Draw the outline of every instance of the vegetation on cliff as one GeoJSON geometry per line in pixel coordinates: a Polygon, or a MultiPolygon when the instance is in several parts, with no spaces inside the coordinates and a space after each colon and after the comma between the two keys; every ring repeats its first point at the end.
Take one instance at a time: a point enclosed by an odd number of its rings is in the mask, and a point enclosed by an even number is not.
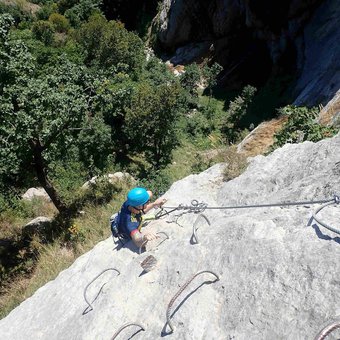
{"type": "MultiPolygon", "coordinates": [[[[87,190],[80,189],[83,183],[93,177],[117,171],[127,171],[137,179],[139,184],[147,186],[157,194],[165,191],[172,182],[189,174],[201,171],[218,161],[227,161],[234,164],[226,174],[227,179],[235,178],[245,166],[244,158],[235,155],[234,147],[225,152],[229,146],[238,142],[248,131],[242,120],[251,108],[256,89],[249,86],[225,99],[217,96],[213,89],[220,66],[206,61],[186,67],[186,72],[180,77],[175,76],[156,56],[148,55],[145,44],[138,34],[127,30],[122,22],[107,19],[100,9],[105,7],[97,0],[64,0],[56,2],[43,0],[33,4],[25,2],[0,3],[0,270],[1,318],[22,300],[72,262],[76,256],[91,248],[98,241],[109,236],[108,219],[112,212],[118,209],[132,183],[99,181],[87,190]],[[21,195],[31,186],[42,186],[53,202],[47,203],[38,199],[28,202],[22,200],[21,195]],[[53,218],[47,227],[38,230],[22,227],[32,219],[41,215],[53,218]],[[207,88],[207,96],[198,88],[201,83],[207,88]],[[220,151],[213,154],[209,153],[211,149],[220,151]]],[[[316,130],[312,126],[304,136],[313,136],[313,140],[331,135],[334,130],[316,130]]],[[[279,138],[280,144],[294,135],[294,123],[279,138]]],[[[304,123],[310,116],[306,113],[299,124],[299,130],[304,129],[304,123]]]]}

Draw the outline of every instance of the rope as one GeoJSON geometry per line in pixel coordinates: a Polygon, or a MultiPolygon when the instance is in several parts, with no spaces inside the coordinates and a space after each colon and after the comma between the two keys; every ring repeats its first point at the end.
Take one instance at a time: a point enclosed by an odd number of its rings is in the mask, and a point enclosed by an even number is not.
{"type": "Polygon", "coordinates": [[[336,321],[329,324],[321,330],[318,334],[314,339],[315,340],[323,340],[332,332],[336,329],[340,328],[340,319],[336,321]]]}
{"type": "Polygon", "coordinates": [[[174,331],[174,327],[171,322],[170,319],[170,310],[172,306],[177,298],[185,289],[192,281],[193,279],[201,274],[205,273],[209,273],[215,276],[216,278],[217,279],[213,282],[219,281],[219,276],[213,272],[212,271],[204,270],[198,272],[191,277],[180,289],[171,300],[169,304],[168,305],[166,314],[167,322],[171,330],[171,333],[175,332],[174,331]]]}
{"type": "Polygon", "coordinates": [[[200,214],[197,218],[193,225],[193,233],[192,237],[193,241],[195,239],[197,245],[199,243],[198,238],[196,232],[197,229],[196,226],[198,222],[201,218],[204,218],[210,227],[211,224],[209,220],[204,214],[200,214]]]}
{"type": "Polygon", "coordinates": [[[313,216],[312,216],[315,221],[322,226],[338,234],[340,234],[340,229],[338,229],[334,228],[323,222],[315,216],[321,211],[321,210],[327,206],[331,205],[335,203],[335,204],[339,204],[340,202],[340,200],[338,196],[335,196],[334,202],[330,202],[325,204],[319,208],[314,212],[313,216]]]}
{"type": "Polygon", "coordinates": [[[128,323],[122,326],[116,331],[111,339],[112,340],[116,339],[116,338],[122,330],[130,326],[137,326],[141,328],[141,330],[145,331],[145,328],[141,325],[137,323],[128,323]]]}
{"type": "Polygon", "coordinates": [[[114,268],[109,268],[104,270],[99,274],[85,287],[83,295],[85,300],[88,305],[88,307],[84,310],[83,314],[86,312],[86,313],[94,309],[93,308],[93,307],[88,300],[86,296],[86,293],[89,286],[99,277],[104,273],[107,271],[112,270],[116,271],[120,276],[120,273],[121,272],[114,268]],[[88,311],[85,311],[89,308],[91,308],[88,311]]]}

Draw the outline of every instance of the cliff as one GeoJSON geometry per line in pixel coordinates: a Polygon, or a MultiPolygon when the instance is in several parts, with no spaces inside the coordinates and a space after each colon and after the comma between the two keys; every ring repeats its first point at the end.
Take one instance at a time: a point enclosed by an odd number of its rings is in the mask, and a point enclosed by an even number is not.
{"type": "Polygon", "coordinates": [[[220,76],[219,82],[227,89],[238,89],[248,84],[262,87],[269,79],[289,77],[294,80],[292,87],[285,86],[285,95],[290,96],[296,104],[309,106],[328,103],[340,87],[340,44],[340,32],[338,21],[340,6],[336,0],[312,0],[308,1],[296,0],[283,1],[215,0],[211,1],[197,0],[164,0],[160,12],[154,20],[154,27],[160,46],[170,54],[170,60],[175,64],[185,64],[204,56],[208,56],[219,63],[224,67],[224,71],[220,76]]]}
{"type": "MultiPolygon", "coordinates": [[[[159,339],[167,334],[170,339],[255,339],[262,340],[283,339],[287,340],[312,339],[325,324],[340,313],[340,283],[338,275],[340,271],[340,235],[323,227],[310,217],[320,203],[295,206],[219,210],[209,209],[203,211],[210,224],[202,217],[197,221],[198,214],[182,214],[180,210],[152,223],[146,227],[168,233],[169,240],[163,234],[141,254],[129,243],[122,247],[115,245],[111,238],[99,243],[96,247],[76,260],[72,266],[59,274],[57,278],[44,286],[0,321],[0,337],[7,340],[68,339],[108,339],[125,323],[135,322],[143,326],[146,330],[135,334],[139,329],[136,325],[123,329],[120,339],[131,337],[145,339],[159,339]],[[158,264],[152,271],[146,273],[140,265],[150,254],[156,258],[158,264]],[[168,311],[175,331],[171,334],[166,322],[167,306],[182,286],[183,290],[168,311]],[[203,273],[195,277],[185,289],[183,284],[201,270],[214,272],[220,280],[210,273],[203,273]],[[94,309],[90,308],[83,297],[86,288],[86,297],[94,309]],[[194,223],[196,223],[196,239],[192,236],[194,223]],[[92,283],[93,278],[106,271],[92,283]],[[104,271],[114,267],[120,274],[113,270],[104,271]]],[[[331,199],[335,193],[339,194],[340,182],[340,133],[336,137],[315,143],[309,142],[284,146],[268,156],[258,156],[250,160],[247,170],[240,176],[229,182],[223,182],[224,163],[217,165],[198,175],[191,175],[175,183],[165,195],[168,199],[167,205],[189,204],[194,199],[207,203],[208,207],[331,199]]],[[[333,204],[322,210],[318,216],[329,225],[339,228],[340,206],[333,204]]],[[[333,339],[340,334],[335,332],[329,339],[333,339]]]]}

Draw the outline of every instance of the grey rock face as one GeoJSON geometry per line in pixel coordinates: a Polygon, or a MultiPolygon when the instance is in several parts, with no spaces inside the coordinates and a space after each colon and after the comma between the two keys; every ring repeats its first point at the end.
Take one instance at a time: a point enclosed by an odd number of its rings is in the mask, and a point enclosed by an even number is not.
{"type": "Polygon", "coordinates": [[[174,55],[171,59],[173,63],[185,64],[208,53],[225,68],[218,81],[228,89],[240,88],[248,84],[263,84],[268,76],[277,74],[275,72],[297,75],[298,79],[293,91],[296,105],[307,105],[326,104],[340,87],[340,69],[339,46],[340,32],[338,22],[340,7],[337,0],[314,0],[306,1],[296,0],[284,1],[214,0],[210,1],[200,0],[164,0],[158,20],[158,38],[162,46],[174,55]],[[190,45],[200,44],[214,47],[197,50],[195,55],[190,45]],[[188,55],[183,55],[186,50],[188,55]]]}
{"type": "Polygon", "coordinates": [[[320,7],[304,30],[303,43],[303,49],[300,49],[300,53],[303,53],[300,72],[302,73],[297,83],[295,91],[297,96],[294,105],[306,105],[310,106],[328,102],[340,88],[340,43],[340,31],[338,23],[338,19],[340,16],[340,7],[337,1],[328,0],[320,7]]]}
{"type": "MultiPolygon", "coordinates": [[[[173,297],[190,277],[201,270],[213,270],[221,279],[213,283],[215,277],[207,272],[197,276],[177,298],[170,312],[175,329],[174,334],[167,336],[172,339],[303,340],[312,339],[327,322],[340,313],[340,261],[340,235],[333,233],[311,221],[312,212],[321,205],[224,210],[206,210],[204,213],[211,223],[211,227],[203,220],[196,226],[200,244],[191,244],[192,227],[197,218],[196,214],[173,215],[149,224],[147,228],[168,233],[170,239],[148,245],[146,252],[141,254],[129,243],[118,251],[110,238],[101,242],[90,251],[77,259],[71,267],[59,274],[57,278],[41,288],[0,322],[0,339],[110,339],[117,329],[127,322],[140,323],[146,330],[137,334],[136,339],[159,339],[165,325],[167,306],[173,297]],[[87,295],[94,309],[82,315],[87,306],[83,296],[84,289],[94,277],[107,268],[117,268],[121,274],[108,270],[88,287],[87,295]],[[152,271],[142,274],[141,264],[150,254],[156,258],[157,266],[152,271]]],[[[246,171],[239,177],[226,183],[222,181],[224,165],[219,164],[198,175],[192,175],[175,183],[165,195],[168,199],[167,205],[189,204],[194,199],[206,202],[210,207],[249,204],[312,200],[330,198],[340,190],[340,133],[336,137],[316,143],[307,142],[296,145],[287,145],[266,157],[258,156],[252,159],[246,171]]],[[[320,217],[328,224],[339,227],[340,206],[333,205],[321,210],[320,217]]],[[[139,327],[124,329],[120,335],[122,339],[131,337],[139,327]]],[[[340,333],[333,332],[328,339],[337,339],[340,333]]]]}

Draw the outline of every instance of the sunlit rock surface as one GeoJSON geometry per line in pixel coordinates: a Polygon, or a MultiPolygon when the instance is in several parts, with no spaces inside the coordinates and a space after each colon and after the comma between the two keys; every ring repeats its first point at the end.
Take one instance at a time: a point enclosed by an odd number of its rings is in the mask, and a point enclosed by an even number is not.
{"type": "MultiPolygon", "coordinates": [[[[340,313],[340,236],[311,221],[312,212],[321,205],[304,204],[300,206],[215,210],[207,210],[203,213],[209,219],[210,225],[202,218],[197,225],[197,245],[192,237],[192,228],[198,214],[172,215],[160,221],[150,223],[147,227],[168,233],[169,239],[163,234],[141,254],[129,242],[125,247],[117,249],[111,238],[99,243],[94,249],[78,258],[71,267],[59,274],[57,278],[41,288],[0,322],[0,338],[8,340],[49,339],[110,339],[118,328],[129,322],[141,324],[146,329],[134,335],[133,339],[158,339],[171,329],[165,327],[167,306],[183,284],[198,271],[209,270],[217,274],[221,280],[214,282],[214,275],[207,273],[197,276],[176,300],[170,311],[175,332],[165,337],[171,339],[259,339],[283,339],[287,340],[312,339],[328,321],[340,313]],[[157,259],[156,268],[144,274],[140,264],[151,254],[157,259]],[[83,295],[85,287],[100,273],[109,268],[120,270],[120,276],[113,270],[107,271],[88,287],[87,297],[94,310],[88,307],[83,295]]],[[[222,206],[331,199],[334,193],[340,194],[340,133],[337,137],[316,143],[307,142],[296,145],[287,145],[266,157],[258,156],[252,159],[248,168],[241,176],[227,183],[222,181],[224,165],[219,164],[198,175],[192,175],[175,183],[165,195],[168,199],[167,206],[190,203],[193,198],[211,207],[222,206]]],[[[340,205],[332,205],[320,211],[319,217],[331,226],[340,228],[340,205]]],[[[136,325],[123,330],[117,339],[128,339],[140,329],[136,325]]],[[[338,339],[340,335],[338,330],[326,339],[338,339]]]]}

